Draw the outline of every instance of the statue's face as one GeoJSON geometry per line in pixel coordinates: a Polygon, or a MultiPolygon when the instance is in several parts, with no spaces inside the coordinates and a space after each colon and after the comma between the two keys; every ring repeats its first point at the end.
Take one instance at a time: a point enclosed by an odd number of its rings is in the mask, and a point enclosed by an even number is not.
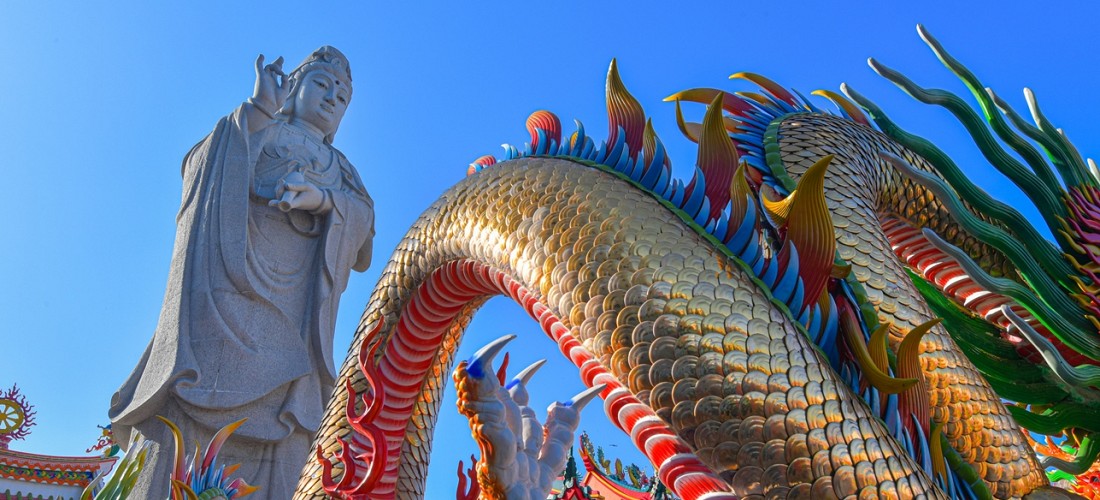
{"type": "Polygon", "coordinates": [[[346,82],[325,71],[314,71],[304,76],[297,93],[294,97],[295,101],[294,105],[293,118],[309,123],[319,129],[325,137],[336,132],[347,108],[350,98],[350,92],[346,82]]]}

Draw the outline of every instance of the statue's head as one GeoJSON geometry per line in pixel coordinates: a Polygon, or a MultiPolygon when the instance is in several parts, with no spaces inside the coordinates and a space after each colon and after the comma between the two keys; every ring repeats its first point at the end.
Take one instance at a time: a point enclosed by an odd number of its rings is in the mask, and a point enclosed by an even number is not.
{"type": "Polygon", "coordinates": [[[323,46],[315,51],[288,75],[289,96],[280,113],[293,120],[301,120],[311,124],[323,132],[325,142],[331,144],[351,98],[352,90],[352,81],[349,61],[339,50],[330,46],[323,46]]]}

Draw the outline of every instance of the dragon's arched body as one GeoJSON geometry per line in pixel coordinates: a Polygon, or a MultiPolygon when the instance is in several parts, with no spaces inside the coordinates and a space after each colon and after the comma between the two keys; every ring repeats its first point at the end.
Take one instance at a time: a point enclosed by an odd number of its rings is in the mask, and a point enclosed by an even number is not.
{"type": "MultiPolygon", "coordinates": [[[[1016,416],[1025,420],[1057,403],[1079,414],[1058,419],[1081,450],[1076,459],[1087,467],[1095,457],[1087,417],[1097,412],[1089,369],[1076,368],[1084,383],[1068,383],[1057,362],[1091,363],[1099,355],[1014,287],[1029,286],[1054,311],[1062,307],[1014,253],[984,237],[997,229],[1024,241],[1028,236],[1001,213],[986,214],[983,202],[957,200],[966,189],[916,142],[878,132],[845,100],[841,117],[828,115],[752,74],[772,97],[740,97],[699,88],[673,96],[686,101],[713,101],[702,124],[681,123],[685,133],[701,144],[697,171],[690,185],[671,181],[664,151],[613,69],[607,82],[611,138],[597,149],[582,131],[563,141],[556,118],[540,111],[529,120],[533,144],[507,162],[481,161],[422,215],[396,249],[369,303],[319,436],[317,458],[303,472],[298,498],[332,495],[409,498],[422,496],[434,424],[456,349],[469,318],[488,297],[507,294],[525,308],[591,385],[603,383],[606,413],[654,463],[662,481],[685,499],[727,495],[776,498],[876,497],[1022,496],[1048,484],[1043,468],[1002,397],[1020,403],[1016,416]],[[1035,402],[998,378],[998,366],[1019,367],[1021,384],[1054,392],[1035,402]],[[344,472],[332,474],[330,459],[339,454],[344,472]],[[1054,353],[1050,366],[1026,363],[1054,353]],[[977,236],[961,229],[980,225],[977,236]]],[[[873,105],[854,95],[885,130],[890,126],[873,105]]],[[[1033,417],[1054,434],[1051,412],[1033,417]]],[[[1058,267],[1035,257],[1050,275],[1058,267]]]]}

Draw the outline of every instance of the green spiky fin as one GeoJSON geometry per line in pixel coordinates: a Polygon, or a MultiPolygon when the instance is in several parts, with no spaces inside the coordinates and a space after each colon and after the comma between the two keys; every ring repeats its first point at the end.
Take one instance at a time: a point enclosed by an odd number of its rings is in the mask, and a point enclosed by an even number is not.
{"type": "Polygon", "coordinates": [[[1040,463],[1045,467],[1055,467],[1066,472],[1073,474],[1084,474],[1100,457],[1100,437],[1094,432],[1089,432],[1081,438],[1073,461],[1067,461],[1054,457],[1044,457],[1040,463]]]}
{"type": "MultiPolygon", "coordinates": [[[[944,179],[924,174],[927,181],[913,179],[929,187],[928,183],[944,185],[947,193],[941,201],[953,206],[948,207],[953,217],[971,233],[992,233],[1000,231],[1026,249],[1026,259],[1008,257],[1019,268],[1024,268],[1026,263],[1033,262],[1047,275],[1065,290],[1073,290],[1075,286],[1068,276],[1077,274],[1072,265],[1064,259],[1063,250],[1048,242],[1018,210],[1003,202],[996,200],[972,182],[945,153],[927,140],[906,132],[898,127],[871,101],[844,85],[845,93],[864,108],[884,132],[907,148],[927,159],[944,179]],[[997,223],[993,224],[981,220],[975,213],[980,213],[997,223]],[[973,212],[966,205],[973,207],[973,212]]],[[[876,70],[897,79],[905,79],[900,74],[875,63],[876,70]]],[[[1050,217],[1050,222],[1057,223],[1060,215],[1050,217]]],[[[1059,200],[1056,204],[1064,210],[1064,205],[1059,200]]],[[[998,250],[1004,252],[1003,248],[991,243],[998,250]]],[[[988,241],[982,234],[982,241],[988,241]]]]}
{"type": "Polygon", "coordinates": [[[910,272],[910,277],[919,292],[928,304],[934,315],[943,319],[944,327],[967,356],[990,383],[998,394],[1007,399],[1023,403],[1047,404],[1063,400],[1069,396],[1067,392],[1047,378],[1042,368],[1022,358],[1011,343],[1001,338],[997,327],[973,315],[942,294],[935,286],[914,273],[910,272]]]}

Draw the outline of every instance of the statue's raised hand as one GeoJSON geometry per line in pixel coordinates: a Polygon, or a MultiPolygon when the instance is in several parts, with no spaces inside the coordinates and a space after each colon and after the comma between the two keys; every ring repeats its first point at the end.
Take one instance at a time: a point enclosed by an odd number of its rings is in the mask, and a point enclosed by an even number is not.
{"type": "Polygon", "coordinates": [[[264,55],[260,54],[255,62],[256,80],[253,95],[251,99],[252,103],[270,116],[282,107],[289,95],[289,87],[286,83],[286,74],[282,71],[283,57],[279,57],[271,64],[264,65],[264,55]]]}

